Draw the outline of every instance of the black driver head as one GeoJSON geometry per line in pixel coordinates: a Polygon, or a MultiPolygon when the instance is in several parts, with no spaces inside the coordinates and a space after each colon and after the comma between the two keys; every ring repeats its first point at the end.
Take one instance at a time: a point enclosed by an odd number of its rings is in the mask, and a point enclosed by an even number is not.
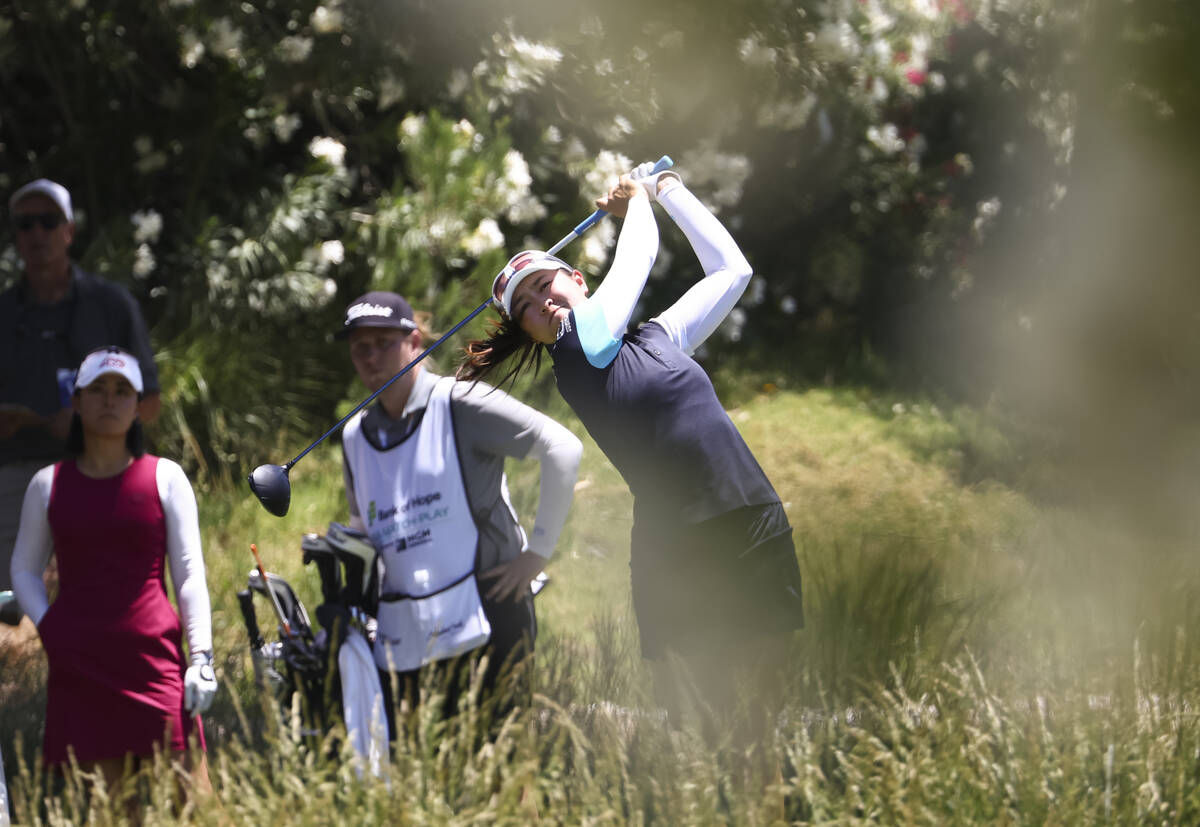
{"type": "Polygon", "coordinates": [[[290,504],[291,487],[287,468],[278,465],[264,464],[254,469],[248,477],[248,482],[251,490],[269,512],[279,517],[285,516],[288,512],[290,504]]]}

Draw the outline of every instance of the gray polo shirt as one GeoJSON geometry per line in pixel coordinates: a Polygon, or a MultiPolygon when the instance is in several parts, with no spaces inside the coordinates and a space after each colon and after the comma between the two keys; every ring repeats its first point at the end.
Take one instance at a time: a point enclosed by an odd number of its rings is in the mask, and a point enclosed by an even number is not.
{"type": "MultiPolygon", "coordinates": [[[[479,536],[479,571],[516,557],[527,547],[549,558],[558,536],[528,540],[508,499],[503,473],[505,457],[524,459],[540,444],[553,453],[556,445],[562,447],[564,433],[578,458],[578,441],[558,423],[503,392],[484,383],[457,382],[451,392],[451,412],[464,485],[479,536]]],[[[362,434],[373,448],[381,451],[395,446],[412,434],[419,425],[433,389],[440,376],[424,368],[418,374],[401,418],[391,419],[378,402],[368,408],[361,423],[362,434]]],[[[362,526],[361,512],[354,498],[353,472],[343,457],[343,472],[352,525],[362,526]]],[[[571,492],[562,492],[569,502],[571,492]]]]}

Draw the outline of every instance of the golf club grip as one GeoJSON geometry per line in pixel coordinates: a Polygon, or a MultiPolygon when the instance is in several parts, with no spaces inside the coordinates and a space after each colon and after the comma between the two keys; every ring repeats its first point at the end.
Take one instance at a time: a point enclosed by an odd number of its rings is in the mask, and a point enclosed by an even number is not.
{"type": "Polygon", "coordinates": [[[244,622],[247,628],[251,650],[256,652],[264,643],[258,624],[253,605],[253,596],[249,590],[241,590],[237,595],[244,622]]]}
{"type": "MultiPolygon", "coordinates": [[[[598,209],[582,222],[576,226],[572,232],[574,236],[580,235],[607,215],[606,211],[598,209]]],[[[657,161],[652,169],[652,173],[659,173],[671,168],[675,162],[668,156],[664,155],[657,161]]]]}

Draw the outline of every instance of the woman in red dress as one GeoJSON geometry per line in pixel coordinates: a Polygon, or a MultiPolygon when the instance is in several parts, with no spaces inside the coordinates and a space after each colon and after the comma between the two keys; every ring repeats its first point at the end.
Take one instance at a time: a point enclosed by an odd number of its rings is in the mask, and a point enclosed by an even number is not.
{"type": "MultiPolygon", "coordinates": [[[[75,384],[68,459],[40,470],[27,488],[11,568],[14,591],[21,606],[37,626],[49,664],[43,757],[48,766],[62,766],[72,755],[84,770],[100,770],[110,789],[122,780],[130,755],[134,765],[160,748],[186,753],[193,732],[203,750],[203,736],[198,714],[210,705],[218,685],[212,668],[211,614],[200,543],[196,500],[180,465],[145,453],[137,409],[143,386],[137,358],[115,347],[94,351],[82,361],[75,384]],[[59,594],[51,604],[41,577],[52,554],[58,559],[59,594]],[[183,625],[167,596],[163,571],[169,566],[183,625]],[[185,625],[191,664],[184,657],[181,639],[185,625]]],[[[202,752],[192,776],[199,789],[211,788],[202,752]]]]}

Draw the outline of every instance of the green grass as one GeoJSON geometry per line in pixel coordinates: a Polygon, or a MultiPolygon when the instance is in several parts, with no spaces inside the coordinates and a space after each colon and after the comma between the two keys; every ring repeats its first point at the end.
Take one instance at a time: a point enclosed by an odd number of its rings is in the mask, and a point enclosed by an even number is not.
{"type": "MultiPolygon", "coordinates": [[[[786,671],[786,701],[758,743],[747,743],[728,709],[668,727],[655,707],[651,672],[638,656],[628,585],[629,494],[613,468],[588,440],[571,520],[549,571],[554,582],[537,601],[541,629],[532,708],[492,723],[481,709],[448,724],[423,707],[397,750],[387,781],[360,780],[334,739],[321,746],[294,736],[285,719],[253,686],[245,636],[234,598],[252,563],[248,543],[257,543],[267,567],[286,575],[311,609],[318,601],[316,575],[300,565],[299,537],[345,515],[337,449],[319,448],[294,470],[292,511],[284,520],[269,516],[244,487],[201,491],[201,513],[223,692],[207,720],[212,775],[221,803],[172,811],[165,765],[149,773],[144,799],[154,821],[315,824],[364,823],[774,824],[782,823],[985,824],[1194,823],[1200,816],[1200,655],[1200,584],[1194,552],[1105,512],[1036,504],[1013,485],[1054,466],[982,412],[959,408],[940,411],[927,400],[887,398],[854,389],[790,391],[748,389],[731,412],[782,496],[793,525],[805,581],[807,627],[795,642],[786,671]]],[[[0,714],[0,739],[23,823],[109,822],[113,809],[73,789],[56,787],[15,765],[13,738],[27,768],[36,756],[43,674],[35,668],[25,676],[17,705],[0,714]]],[[[520,513],[533,518],[537,468],[511,462],[511,485],[520,513]]],[[[521,391],[581,432],[540,384],[521,391]]]]}

